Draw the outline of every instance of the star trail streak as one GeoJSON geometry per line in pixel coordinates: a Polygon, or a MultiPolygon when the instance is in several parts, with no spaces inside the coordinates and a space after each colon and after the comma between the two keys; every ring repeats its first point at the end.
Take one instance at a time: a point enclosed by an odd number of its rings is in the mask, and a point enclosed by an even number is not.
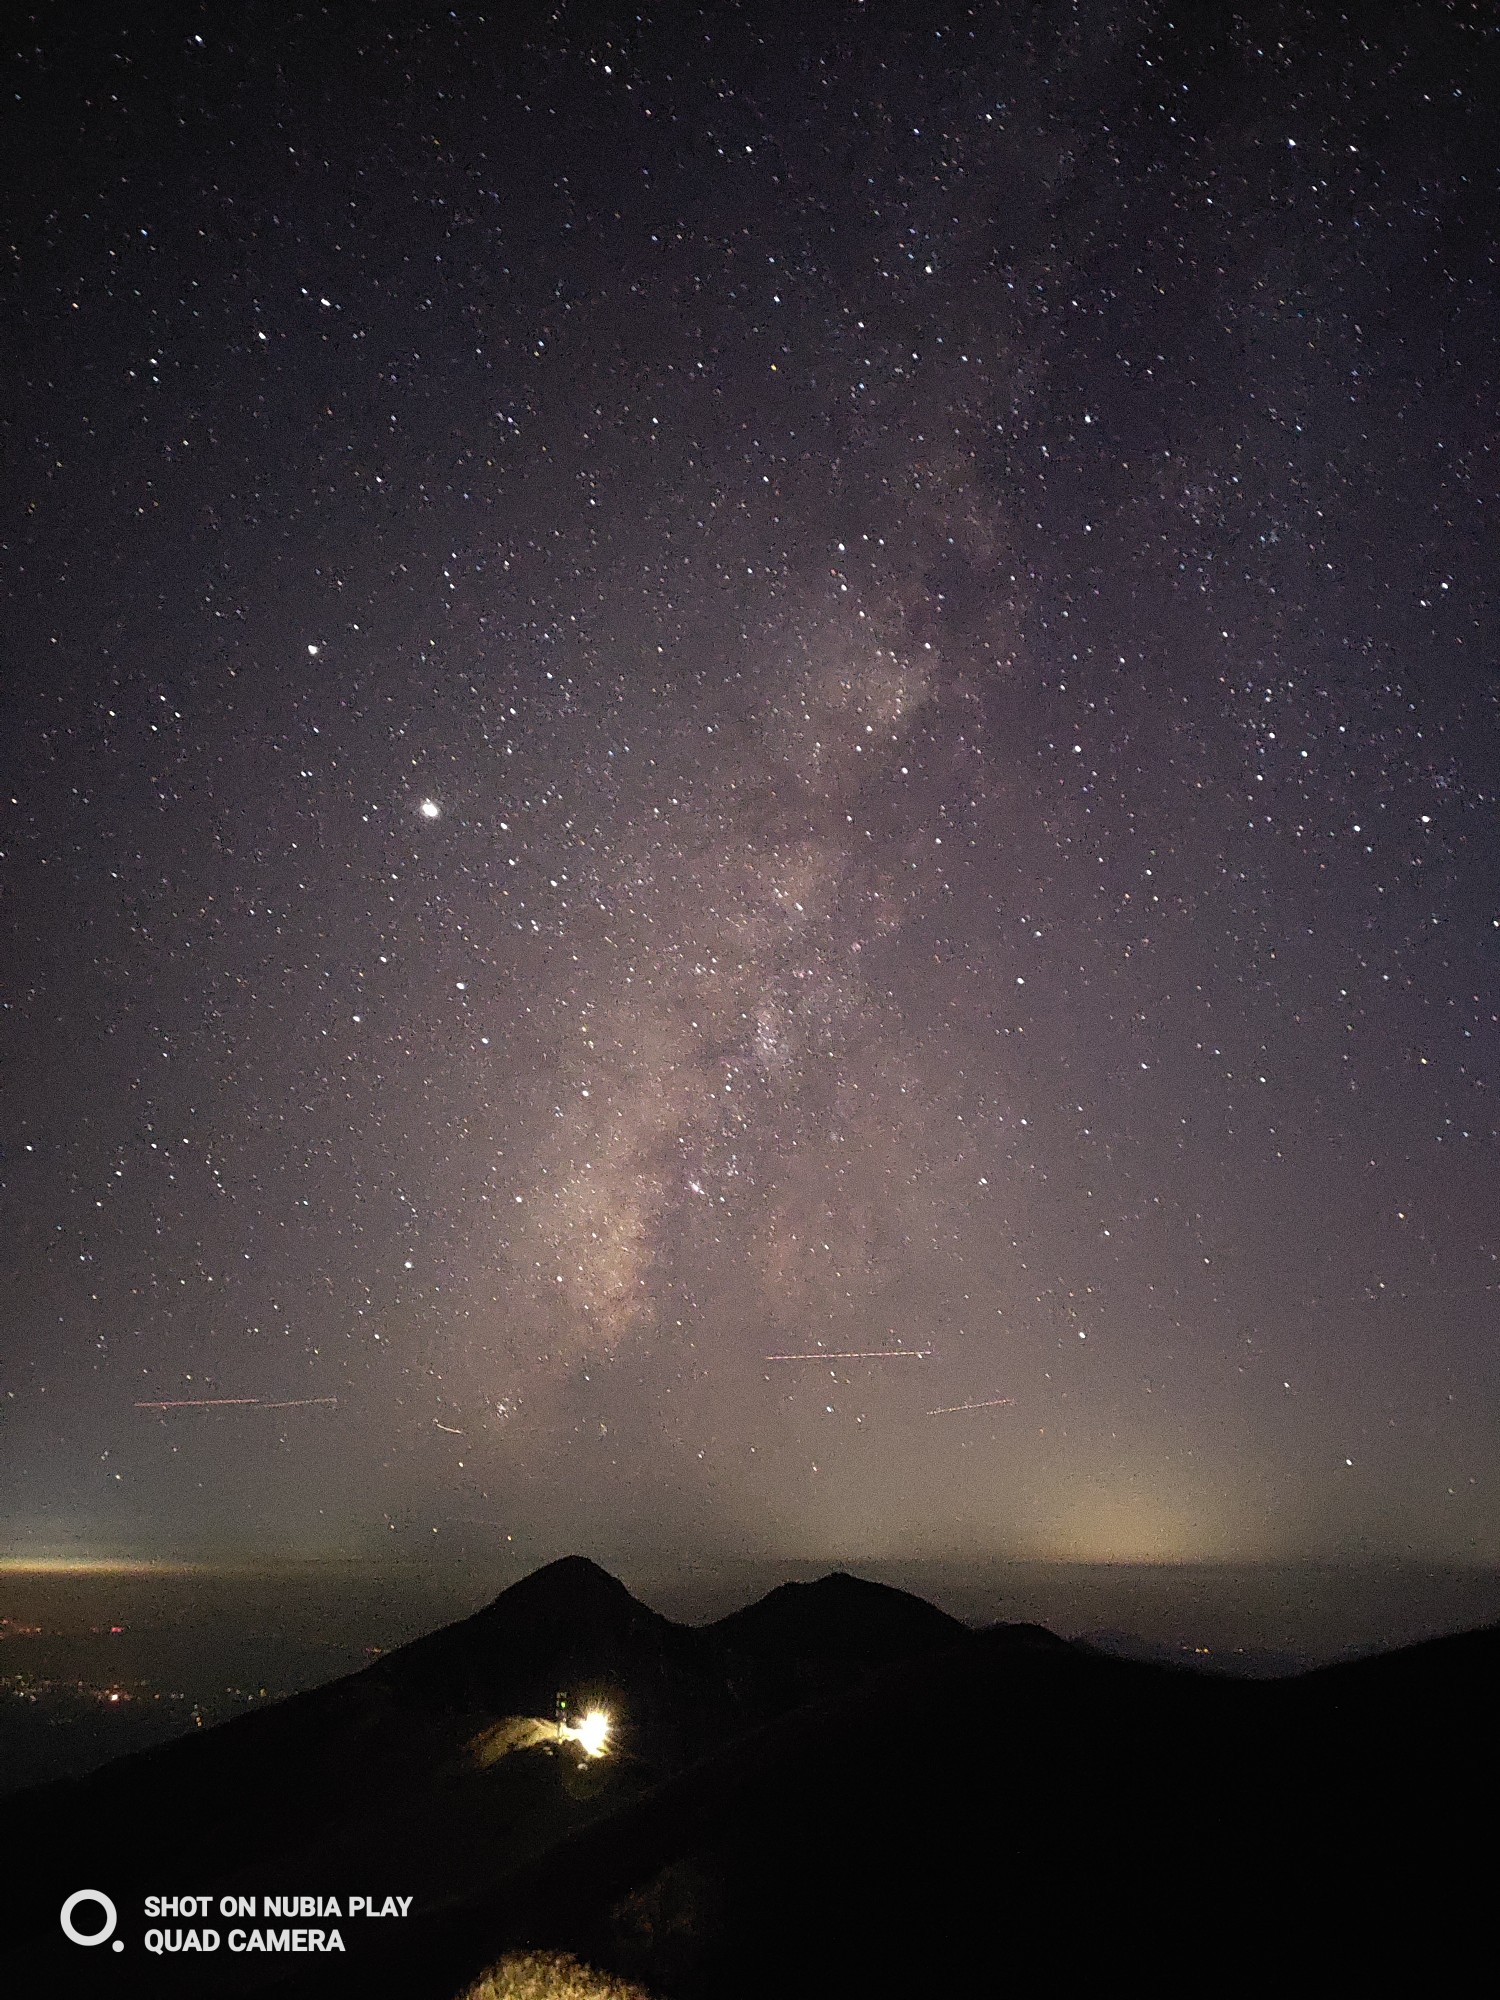
{"type": "Polygon", "coordinates": [[[909,1359],[922,1360],[931,1358],[934,1350],[883,1349],[871,1350],[812,1351],[801,1353],[780,1353],[767,1355],[762,1358],[769,1363],[788,1363],[812,1361],[853,1360],[888,1360],[909,1359]]]}
{"type": "Polygon", "coordinates": [[[191,1409],[252,1408],[271,1410],[314,1407],[320,1405],[337,1406],[338,1398],[331,1396],[280,1400],[270,1400],[252,1397],[175,1399],[136,1402],[134,1407],[141,1410],[160,1411],[191,1409]]]}
{"type": "Polygon", "coordinates": [[[1008,1397],[968,1402],[929,1410],[925,1413],[928,1417],[962,1413],[986,1409],[1013,1406],[1015,1399],[1008,1397]]]}

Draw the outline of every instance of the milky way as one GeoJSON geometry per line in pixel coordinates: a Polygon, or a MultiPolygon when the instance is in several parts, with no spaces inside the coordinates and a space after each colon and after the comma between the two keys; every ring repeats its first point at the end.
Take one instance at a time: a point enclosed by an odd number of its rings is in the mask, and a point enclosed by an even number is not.
{"type": "Polygon", "coordinates": [[[131,27],[48,21],[14,60],[7,614],[4,1511],[14,1548],[154,1554],[698,1550],[856,1559],[909,1551],[1114,1557],[1495,1556],[1497,867],[1494,120],[1478,16],[1431,5],[1333,18],[1270,6],[1210,26],[1107,5],[989,11],[726,9],[435,17],[421,28],[323,12],[265,29],[167,10],[131,27]]]}

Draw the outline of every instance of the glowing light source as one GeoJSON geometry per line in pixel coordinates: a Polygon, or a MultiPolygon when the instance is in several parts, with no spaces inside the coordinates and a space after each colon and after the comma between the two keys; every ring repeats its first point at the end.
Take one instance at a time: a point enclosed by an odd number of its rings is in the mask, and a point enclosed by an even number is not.
{"type": "Polygon", "coordinates": [[[425,798],[421,801],[419,810],[423,818],[430,821],[435,821],[440,817],[441,809],[435,800],[429,798],[425,798]]]}
{"type": "Polygon", "coordinates": [[[610,1727],[610,1719],[607,1713],[594,1708],[586,1713],[579,1724],[569,1732],[578,1743],[586,1755],[592,1758],[602,1756],[606,1751],[610,1727]]]}

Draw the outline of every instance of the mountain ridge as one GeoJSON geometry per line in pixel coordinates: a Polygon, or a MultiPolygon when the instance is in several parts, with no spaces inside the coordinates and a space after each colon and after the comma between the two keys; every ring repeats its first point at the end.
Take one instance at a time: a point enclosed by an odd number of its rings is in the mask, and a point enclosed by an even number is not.
{"type": "MultiPolygon", "coordinates": [[[[843,1573],[783,1586],[702,1628],[665,1619],[588,1558],[565,1558],[524,1577],[481,1608],[342,1679],[205,1733],[11,1800],[29,1837],[13,1871],[12,1908],[40,1914],[0,1942],[14,1963],[13,1989],[85,1991],[79,1960],[56,1963],[55,1909],[81,1880],[101,1883],[121,1900],[189,1885],[220,1894],[380,1883],[416,1898],[414,1918],[380,1943],[379,1990],[442,2000],[508,1948],[562,1948],[685,2000],[877,1990],[892,1972],[925,1991],[937,1975],[927,1930],[940,1931],[960,1984],[989,1962],[972,1914],[1002,1878],[1020,1905],[1062,1917],[1067,1877],[1052,1860],[1084,1844],[1094,1902],[1122,1924],[1152,1897],[1154,1856],[1170,1851],[1190,1896],[1209,1909],[1288,1866],[1328,1871],[1324,1832],[1369,1872],[1421,1865],[1410,1835],[1480,1783],[1482,1724],[1500,1665],[1500,1629],[1484,1630],[1273,1682],[1111,1656],[1026,1624],[969,1628],[914,1595],[843,1573]],[[607,1756],[592,1761],[548,1727],[556,1694],[606,1707],[613,1725],[607,1756]],[[1293,1786],[1309,1803],[1294,1825],[1282,1817],[1293,1786]],[[852,1944],[828,1936],[827,1910],[836,1909],[852,1944]],[[1103,1827],[1130,1833],[1102,1850],[1103,1827]],[[789,1972],[778,1938],[801,1954],[789,1972]]],[[[369,1994],[371,1960],[334,1968],[112,1964],[104,1991],[237,1993],[269,1982],[282,1992],[369,1994]]]]}

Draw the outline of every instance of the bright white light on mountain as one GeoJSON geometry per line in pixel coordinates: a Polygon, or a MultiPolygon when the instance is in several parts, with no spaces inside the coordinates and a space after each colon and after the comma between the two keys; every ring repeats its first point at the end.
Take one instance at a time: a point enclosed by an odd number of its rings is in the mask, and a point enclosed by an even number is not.
{"type": "Polygon", "coordinates": [[[588,1711],[573,1734],[587,1756],[596,1757],[603,1755],[606,1749],[610,1726],[608,1714],[598,1709],[588,1711]]]}

